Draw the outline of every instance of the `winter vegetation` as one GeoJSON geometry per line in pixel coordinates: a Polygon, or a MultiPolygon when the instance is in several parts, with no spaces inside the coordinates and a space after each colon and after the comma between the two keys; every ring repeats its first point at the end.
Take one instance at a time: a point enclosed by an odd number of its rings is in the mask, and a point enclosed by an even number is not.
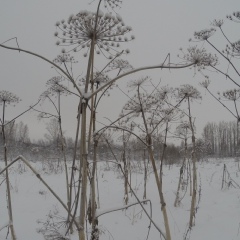
{"type": "MultiPolygon", "coordinates": [[[[159,64],[135,67],[128,60],[129,50],[128,43],[136,41],[132,27],[128,26],[118,12],[124,1],[116,0],[93,0],[95,11],[84,10],[73,13],[67,18],[56,22],[55,42],[60,49],[60,54],[50,61],[46,56],[20,47],[17,38],[5,39],[0,45],[5,51],[27,54],[48,64],[55,74],[46,81],[46,89],[39,97],[37,101],[23,112],[19,112],[17,105],[21,99],[13,93],[5,90],[0,90],[0,213],[0,239],[90,240],[109,239],[159,239],[170,240],[209,239],[213,240],[238,239],[240,222],[238,211],[240,207],[239,196],[240,151],[239,120],[238,101],[240,97],[240,71],[238,64],[240,53],[240,40],[234,41],[225,33],[223,20],[213,20],[211,28],[195,32],[187,49],[180,49],[177,62],[173,62],[169,53],[159,64]],[[193,110],[203,97],[200,91],[201,86],[221,107],[224,114],[229,114],[233,121],[207,122],[201,134],[197,133],[193,110]],[[198,89],[189,84],[180,84],[176,87],[162,84],[161,80],[153,78],[148,73],[157,69],[162,72],[191,71],[203,79],[198,89]],[[100,118],[101,104],[107,97],[110,101],[123,78],[127,81],[127,88],[122,91],[127,99],[115,120],[106,114],[104,123],[100,118]],[[20,119],[27,112],[39,115],[37,120],[46,122],[46,133],[43,139],[30,140],[28,125],[20,119]],[[64,102],[66,98],[73,98],[78,102],[77,107],[70,106],[73,114],[76,119],[75,136],[67,137],[63,128],[64,102]],[[209,72],[225,79],[237,88],[215,94],[212,90],[209,72]],[[223,49],[218,47],[211,38],[218,31],[226,43],[223,49]],[[8,113],[9,108],[15,108],[16,116],[9,120],[8,113]],[[172,140],[177,140],[179,144],[174,144],[172,140]],[[141,71],[142,76],[135,75],[141,71]]],[[[227,15],[227,20],[232,24],[240,24],[240,11],[227,15]]]]}

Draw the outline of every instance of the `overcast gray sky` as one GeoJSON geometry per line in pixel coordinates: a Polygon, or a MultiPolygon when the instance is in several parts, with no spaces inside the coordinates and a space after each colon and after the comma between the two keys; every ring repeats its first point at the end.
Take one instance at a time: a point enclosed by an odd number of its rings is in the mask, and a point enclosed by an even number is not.
{"type": "MultiPolygon", "coordinates": [[[[193,37],[194,32],[210,27],[211,21],[215,19],[224,19],[226,23],[223,27],[233,41],[240,39],[239,24],[230,22],[225,18],[227,14],[240,10],[239,0],[141,0],[123,0],[122,8],[117,10],[126,24],[131,26],[136,39],[132,42],[126,44],[132,53],[126,58],[135,67],[160,64],[170,52],[172,62],[179,62],[178,55],[180,46],[185,49],[194,43],[188,43],[188,39],[193,37]]],[[[40,54],[52,60],[59,54],[61,49],[55,45],[56,40],[54,36],[56,21],[68,18],[71,13],[75,14],[82,10],[96,11],[97,0],[92,2],[85,0],[29,0],[13,1],[0,0],[0,43],[17,36],[20,47],[40,54]]],[[[45,82],[57,74],[48,64],[37,58],[21,53],[0,48],[0,90],[8,90],[18,95],[23,100],[14,108],[10,106],[7,110],[7,119],[10,119],[36,102],[40,94],[46,89],[45,82]]],[[[202,101],[194,104],[195,109],[193,113],[199,136],[203,127],[208,121],[233,120],[232,116],[201,89],[198,84],[204,78],[199,74],[195,75],[193,70],[186,69],[181,71],[156,70],[138,74],[121,80],[120,86],[124,88],[129,80],[141,76],[149,75],[154,79],[162,79],[162,85],[167,84],[174,87],[187,83],[191,84],[200,90],[203,97],[202,101]]],[[[100,117],[107,116],[113,120],[116,118],[126,100],[125,96],[118,89],[111,97],[104,100],[101,109],[100,117]],[[114,102],[117,106],[112,108],[114,102]]],[[[74,97],[68,97],[63,104],[64,109],[63,120],[64,128],[67,136],[74,136],[76,121],[76,106],[77,102],[74,97]]],[[[28,124],[31,138],[42,138],[45,131],[45,123],[37,121],[37,113],[30,112],[19,119],[28,124]]],[[[216,92],[236,87],[227,81],[219,74],[210,74],[212,83],[209,88],[216,92]]],[[[83,52],[79,52],[78,67],[74,69],[79,74],[85,74],[83,52]]],[[[222,49],[225,45],[220,34],[216,34],[212,39],[222,49]]],[[[16,46],[15,41],[6,43],[11,46],[16,46]]],[[[202,42],[197,44],[202,47],[202,42]]]]}

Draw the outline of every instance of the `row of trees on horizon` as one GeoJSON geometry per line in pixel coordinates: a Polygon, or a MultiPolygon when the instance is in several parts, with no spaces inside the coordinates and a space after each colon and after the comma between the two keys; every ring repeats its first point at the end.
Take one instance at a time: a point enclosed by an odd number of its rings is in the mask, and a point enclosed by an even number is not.
{"type": "MultiPolygon", "coordinates": [[[[46,132],[43,138],[31,141],[28,125],[21,121],[16,123],[14,122],[8,125],[5,131],[8,145],[8,147],[11,151],[13,157],[19,154],[26,154],[31,157],[32,160],[40,160],[40,159],[50,155],[54,156],[61,155],[61,136],[58,122],[55,118],[46,123],[46,132]],[[38,158],[36,154],[39,150],[46,153],[46,155],[43,154],[41,158],[38,158]]],[[[222,121],[218,123],[214,122],[208,123],[203,127],[202,137],[197,139],[198,153],[198,159],[209,157],[234,157],[240,155],[238,148],[239,144],[238,129],[237,123],[233,121],[228,122],[222,121]]],[[[168,141],[165,156],[165,161],[169,164],[178,162],[182,158],[181,153],[184,148],[184,142],[183,140],[177,145],[171,142],[171,137],[168,141]]],[[[144,145],[133,137],[127,140],[127,154],[130,159],[135,160],[141,159],[145,148],[144,145]]],[[[123,150],[123,145],[120,137],[109,130],[108,140],[112,145],[116,153],[120,155],[123,150]]],[[[99,160],[111,159],[112,157],[106,142],[103,141],[99,143],[99,160]]],[[[153,141],[154,148],[157,149],[156,154],[156,158],[159,160],[163,149],[163,137],[160,133],[159,140],[153,141]]],[[[65,144],[69,157],[72,156],[74,145],[74,141],[72,137],[64,137],[65,144]]],[[[180,136],[179,135],[176,130],[175,137],[180,136]]],[[[191,149],[191,143],[189,143],[189,153],[191,149]]],[[[2,141],[0,137],[0,145],[2,141]]],[[[1,150],[1,158],[3,156],[1,150]]]]}

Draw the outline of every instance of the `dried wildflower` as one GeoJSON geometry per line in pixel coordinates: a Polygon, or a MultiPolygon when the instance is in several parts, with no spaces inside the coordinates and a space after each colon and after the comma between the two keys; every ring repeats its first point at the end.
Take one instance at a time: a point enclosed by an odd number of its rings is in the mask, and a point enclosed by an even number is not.
{"type": "Polygon", "coordinates": [[[210,24],[213,26],[221,28],[222,24],[223,26],[224,21],[222,20],[215,20],[217,19],[213,20],[214,21],[210,24]]]}
{"type": "Polygon", "coordinates": [[[1,91],[0,92],[0,105],[5,104],[13,104],[15,106],[16,103],[20,103],[18,102],[22,100],[14,94],[8,91],[4,90],[3,90],[1,91]]]}
{"type": "Polygon", "coordinates": [[[66,234],[67,228],[68,226],[67,219],[59,215],[59,212],[55,210],[56,211],[50,211],[48,215],[47,214],[47,218],[44,223],[40,220],[38,220],[38,224],[40,224],[43,226],[42,227],[37,229],[37,232],[41,234],[43,234],[44,239],[47,240],[70,240],[70,238],[69,234],[66,234]]]}
{"type": "MultiPolygon", "coordinates": [[[[187,137],[187,136],[190,132],[191,131],[191,127],[189,123],[190,122],[183,121],[185,122],[181,122],[177,127],[176,130],[176,134],[179,136],[187,137]]],[[[195,130],[195,127],[194,128],[195,130]]]]}
{"type": "Polygon", "coordinates": [[[75,61],[74,57],[69,54],[65,53],[62,54],[57,56],[53,61],[55,63],[61,65],[63,63],[77,63],[77,61],[75,61]]]}
{"type": "Polygon", "coordinates": [[[184,84],[183,86],[182,84],[180,88],[177,88],[177,93],[178,91],[177,96],[178,98],[183,99],[185,96],[185,98],[189,98],[191,100],[196,99],[194,100],[199,99],[201,99],[202,98],[200,93],[197,89],[192,86],[188,84],[184,84]]]}
{"type": "Polygon", "coordinates": [[[178,110],[176,109],[173,110],[172,108],[168,108],[166,109],[162,109],[160,112],[162,120],[163,119],[167,122],[172,121],[173,119],[176,115],[177,112],[178,114],[178,110]]]}
{"type": "MultiPolygon", "coordinates": [[[[110,82],[110,80],[109,76],[102,72],[95,72],[93,75],[93,80],[90,79],[90,82],[95,85],[97,86],[95,87],[97,87],[108,82],[109,80],[110,82]]],[[[86,80],[85,76],[83,79],[82,77],[79,81],[79,85],[81,86],[85,86],[86,80]]]]}
{"type": "Polygon", "coordinates": [[[203,69],[208,66],[216,66],[218,63],[218,59],[216,54],[207,53],[206,49],[202,48],[202,49],[197,48],[197,46],[192,46],[187,49],[187,53],[183,55],[183,58],[185,61],[195,63],[195,67],[199,68],[197,69],[199,70],[203,69]]]}
{"type": "Polygon", "coordinates": [[[200,83],[200,87],[201,86],[207,89],[210,83],[210,81],[207,77],[205,80],[200,83]]]}
{"type": "Polygon", "coordinates": [[[120,0],[104,0],[104,4],[106,5],[104,5],[107,9],[107,6],[110,6],[111,8],[120,7],[120,6],[122,3],[122,1],[120,0]]]}
{"type": "Polygon", "coordinates": [[[172,95],[174,93],[174,89],[168,86],[163,86],[165,87],[161,87],[161,89],[156,93],[156,97],[160,100],[165,100],[170,93],[172,95]]]}
{"type": "Polygon", "coordinates": [[[123,111],[134,111],[137,113],[141,113],[139,112],[143,111],[146,113],[151,113],[153,105],[158,103],[159,101],[155,96],[144,93],[140,93],[138,97],[138,95],[134,95],[125,105],[124,104],[123,111]]]}
{"type": "MultiPolygon", "coordinates": [[[[77,14],[70,16],[67,22],[57,22],[56,26],[62,33],[62,35],[58,34],[55,34],[56,37],[60,39],[62,43],[57,42],[57,45],[66,46],[73,46],[72,50],[77,51],[84,49],[87,49],[83,56],[87,56],[91,45],[94,39],[94,48],[98,54],[103,53],[108,59],[120,53],[119,47],[121,43],[132,40],[132,38],[123,37],[133,29],[125,25],[122,19],[119,15],[114,16],[113,14],[109,13],[103,13],[99,11],[98,15],[95,13],[87,11],[82,11],[77,14]],[[97,24],[95,23],[97,18],[97,24]],[[95,29],[95,24],[96,26],[96,32],[95,29]]],[[[128,49],[124,51],[127,53],[130,51],[128,49]]],[[[116,2],[114,1],[108,1],[111,2],[116,2]]]]}
{"type": "Polygon", "coordinates": [[[109,70],[110,68],[109,72],[110,70],[114,70],[118,69],[120,73],[121,72],[126,72],[132,70],[133,68],[127,60],[120,59],[116,59],[112,61],[109,65],[109,70]]]}
{"type": "Polygon", "coordinates": [[[212,36],[216,31],[216,29],[212,28],[211,29],[207,29],[199,31],[200,32],[195,32],[194,35],[194,37],[198,40],[202,41],[203,39],[203,41],[206,40],[212,36]]]}
{"type": "Polygon", "coordinates": [[[45,97],[55,96],[57,94],[63,95],[68,95],[69,93],[67,89],[62,83],[65,79],[63,77],[59,76],[55,77],[53,77],[47,81],[46,86],[49,88],[43,93],[42,93],[40,97],[43,99],[47,98],[45,97]]]}
{"type": "Polygon", "coordinates": [[[231,15],[227,15],[227,18],[232,21],[239,23],[240,23],[240,11],[236,11],[238,12],[233,12],[233,14],[231,15]]]}
{"type": "Polygon", "coordinates": [[[222,51],[225,53],[230,55],[234,57],[239,57],[240,55],[240,40],[237,41],[233,43],[229,46],[230,45],[226,45],[226,47],[225,51],[222,51]]]}
{"type": "Polygon", "coordinates": [[[233,90],[228,90],[224,92],[222,93],[224,94],[222,94],[224,98],[228,100],[235,101],[239,99],[240,97],[240,89],[231,89],[233,90]]]}
{"type": "Polygon", "coordinates": [[[141,86],[141,85],[147,81],[151,80],[152,79],[148,76],[144,77],[142,77],[138,79],[130,81],[127,86],[132,89],[134,89],[141,86]]]}

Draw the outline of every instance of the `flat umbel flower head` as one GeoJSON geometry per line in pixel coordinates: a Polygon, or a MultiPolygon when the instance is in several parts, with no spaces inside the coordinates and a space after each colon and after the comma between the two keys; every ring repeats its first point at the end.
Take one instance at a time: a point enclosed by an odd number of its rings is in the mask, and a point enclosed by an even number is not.
{"type": "Polygon", "coordinates": [[[132,90],[143,85],[145,82],[150,80],[150,77],[148,76],[144,77],[143,77],[130,81],[127,86],[128,86],[128,88],[132,89],[132,90]]]}
{"type": "Polygon", "coordinates": [[[212,28],[208,29],[206,29],[196,32],[194,32],[194,35],[195,39],[202,41],[204,41],[211,37],[216,31],[216,29],[212,28]]]}
{"type": "Polygon", "coordinates": [[[202,99],[200,92],[195,88],[192,86],[188,84],[184,84],[186,85],[181,85],[181,87],[179,88],[177,88],[177,98],[181,99],[186,98],[190,98],[188,99],[193,100],[202,99]]]}
{"type": "MultiPolygon", "coordinates": [[[[125,36],[127,33],[131,32],[132,28],[125,25],[122,19],[119,15],[114,16],[113,14],[109,13],[103,13],[99,11],[98,15],[95,13],[87,11],[82,11],[77,14],[70,16],[67,22],[63,20],[56,23],[57,28],[61,31],[61,36],[57,31],[54,35],[59,39],[56,44],[63,46],[72,46],[72,51],[79,51],[86,48],[86,50],[84,54],[85,58],[88,54],[92,41],[94,41],[94,47],[97,54],[103,53],[107,57],[111,59],[114,56],[120,53],[120,44],[128,41],[135,38],[133,36],[129,38],[125,36]]],[[[126,48],[125,53],[127,53],[130,51],[126,48]]]]}
{"type": "MultiPolygon", "coordinates": [[[[191,130],[191,127],[189,122],[183,121],[185,122],[181,122],[176,128],[176,134],[179,136],[187,137],[191,130]]],[[[195,131],[195,126],[194,129],[195,131]]]]}
{"type": "Polygon", "coordinates": [[[211,24],[212,26],[221,28],[222,24],[223,26],[224,21],[221,19],[217,20],[215,18],[211,24]]]}
{"type": "Polygon", "coordinates": [[[18,97],[14,94],[8,91],[4,90],[3,90],[1,91],[0,92],[0,105],[5,104],[9,104],[7,105],[13,104],[15,107],[15,104],[19,103],[19,101],[21,101],[19,97],[18,97]]]}
{"type": "Polygon", "coordinates": [[[53,77],[47,81],[46,85],[48,88],[46,92],[45,91],[45,96],[48,92],[49,97],[50,95],[52,96],[60,94],[62,95],[65,94],[63,95],[68,95],[69,93],[67,89],[62,83],[65,79],[64,78],[60,76],[55,76],[57,77],[53,77]]]}
{"type": "Polygon", "coordinates": [[[239,57],[240,55],[240,40],[239,40],[235,42],[230,45],[228,45],[227,43],[226,48],[224,52],[225,53],[232,56],[233,57],[239,57]]]}
{"type": "Polygon", "coordinates": [[[233,90],[228,90],[224,92],[222,93],[224,94],[222,94],[224,98],[228,100],[235,101],[239,99],[240,97],[240,89],[231,89],[233,90]]]}
{"type": "Polygon", "coordinates": [[[135,95],[124,105],[123,110],[124,111],[134,111],[135,113],[139,113],[142,111],[146,112],[147,113],[151,113],[152,111],[152,107],[160,101],[155,97],[155,96],[144,93],[140,93],[140,95],[135,95]]]}
{"type": "Polygon", "coordinates": [[[210,80],[207,78],[205,80],[200,83],[200,87],[201,86],[207,89],[210,84],[210,80]]]}
{"type": "MultiPolygon", "coordinates": [[[[109,76],[102,72],[94,72],[93,77],[94,78],[90,80],[90,83],[94,84],[97,87],[106,83],[109,81],[110,81],[110,80],[109,76]]],[[[81,78],[79,81],[79,85],[81,86],[85,86],[86,82],[86,78],[81,78]]]]}
{"type": "Polygon", "coordinates": [[[186,53],[183,52],[183,57],[181,58],[187,62],[191,62],[196,64],[194,65],[198,70],[205,69],[205,67],[210,66],[216,66],[218,63],[218,59],[216,54],[213,55],[213,54],[207,52],[205,48],[200,49],[196,46],[192,46],[188,48],[186,53]]]}
{"type": "Polygon", "coordinates": [[[60,65],[66,63],[64,64],[69,63],[77,63],[77,61],[75,61],[74,57],[67,53],[63,53],[59,55],[52,61],[55,63],[60,65]]]}
{"type": "Polygon", "coordinates": [[[157,99],[159,99],[159,101],[162,101],[167,99],[169,95],[170,99],[173,95],[175,90],[172,88],[168,86],[164,86],[162,87],[161,88],[161,89],[157,91],[156,96],[157,99]]]}
{"type": "Polygon", "coordinates": [[[120,59],[116,59],[114,60],[110,63],[108,67],[110,69],[107,71],[113,70],[117,70],[117,69],[122,72],[126,72],[132,70],[133,70],[133,68],[127,60],[120,59]]]}
{"type": "Polygon", "coordinates": [[[235,22],[240,23],[240,11],[236,11],[235,13],[234,11],[232,15],[227,15],[227,18],[230,20],[235,22]]]}
{"type": "Polygon", "coordinates": [[[122,3],[122,1],[120,0],[104,0],[105,6],[104,4],[105,7],[110,6],[111,8],[120,7],[120,6],[122,3]]]}

